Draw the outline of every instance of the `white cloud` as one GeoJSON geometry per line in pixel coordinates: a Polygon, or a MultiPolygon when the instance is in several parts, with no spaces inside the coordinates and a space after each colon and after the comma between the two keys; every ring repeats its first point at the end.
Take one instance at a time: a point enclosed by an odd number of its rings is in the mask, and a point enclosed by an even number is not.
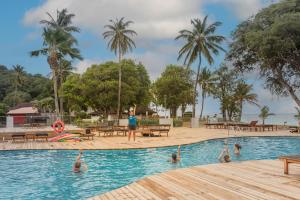
{"type": "Polygon", "coordinates": [[[139,38],[156,39],[165,39],[174,38],[178,32],[180,30],[189,26],[190,18],[203,17],[202,9],[204,4],[218,3],[224,5],[228,8],[233,10],[236,15],[241,19],[244,19],[254,13],[263,6],[260,0],[204,0],[125,0],[90,0],[86,1],[78,0],[48,0],[39,6],[27,11],[22,22],[26,25],[37,25],[40,20],[47,18],[46,12],[48,12],[55,16],[57,8],[59,10],[66,8],[71,12],[75,14],[74,22],[79,26],[98,34],[102,32],[105,24],[107,24],[109,19],[117,17],[124,17],[128,20],[132,20],[135,22],[131,27],[136,30],[139,38]]]}
{"type": "Polygon", "coordinates": [[[187,27],[191,18],[200,17],[201,1],[189,0],[182,1],[182,0],[142,0],[113,0],[109,1],[105,0],[91,0],[87,1],[77,0],[49,0],[40,6],[27,11],[23,20],[24,24],[27,25],[37,24],[42,19],[47,18],[46,11],[54,15],[57,9],[67,8],[68,10],[76,15],[74,22],[79,26],[97,33],[101,33],[105,24],[107,24],[109,19],[117,17],[124,17],[128,20],[132,20],[135,22],[132,27],[136,30],[139,36],[137,37],[146,38],[155,38],[162,39],[174,37],[180,29],[187,27]]]}
{"type": "Polygon", "coordinates": [[[80,61],[73,67],[75,68],[74,72],[82,74],[83,73],[87,70],[87,68],[91,67],[91,65],[96,64],[98,64],[102,62],[99,60],[86,59],[81,61],[80,61]]]}

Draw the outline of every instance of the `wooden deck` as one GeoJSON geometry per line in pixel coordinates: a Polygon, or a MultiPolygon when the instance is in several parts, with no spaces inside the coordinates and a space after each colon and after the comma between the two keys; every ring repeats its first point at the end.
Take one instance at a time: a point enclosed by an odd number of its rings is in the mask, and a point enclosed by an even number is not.
{"type": "Polygon", "coordinates": [[[148,177],[121,188],[112,191],[90,199],[95,200],[120,200],[124,199],[155,200],[175,200],[179,199],[196,200],[300,200],[300,165],[291,165],[290,171],[290,175],[283,175],[283,163],[278,160],[264,160],[262,161],[250,161],[221,164],[215,164],[175,170],[160,174],[148,177]]]}

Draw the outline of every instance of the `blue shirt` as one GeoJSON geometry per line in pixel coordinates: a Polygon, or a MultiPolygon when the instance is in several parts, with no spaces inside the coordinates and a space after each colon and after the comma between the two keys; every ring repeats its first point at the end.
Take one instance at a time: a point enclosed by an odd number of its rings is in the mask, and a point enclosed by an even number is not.
{"type": "Polygon", "coordinates": [[[129,125],[132,126],[136,126],[137,122],[136,117],[134,116],[129,116],[128,119],[129,125]]]}

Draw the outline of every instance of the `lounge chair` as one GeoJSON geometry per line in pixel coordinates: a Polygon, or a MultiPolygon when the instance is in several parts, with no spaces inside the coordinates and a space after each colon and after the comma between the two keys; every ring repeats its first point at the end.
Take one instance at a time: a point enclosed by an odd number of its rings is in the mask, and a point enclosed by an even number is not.
{"type": "Polygon", "coordinates": [[[21,142],[25,142],[26,137],[25,133],[15,133],[11,135],[12,139],[13,142],[17,142],[17,141],[21,142]]]}
{"type": "Polygon", "coordinates": [[[95,134],[91,133],[91,130],[89,129],[85,129],[84,133],[81,133],[80,136],[82,138],[87,138],[89,140],[91,137],[93,141],[95,134]]]}
{"type": "Polygon", "coordinates": [[[283,160],[284,164],[284,174],[288,174],[289,172],[288,164],[289,165],[291,163],[300,164],[300,155],[296,155],[292,156],[282,156],[278,158],[281,160],[283,160]]]}
{"type": "Polygon", "coordinates": [[[48,133],[36,133],[35,136],[36,141],[37,140],[41,140],[48,141],[48,135],[49,137],[48,133]]]}
{"type": "Polygon", "coordinates": [[[118,136],[120,132],[122,134],[124,135],[122,136],[126,136],[128,131],[129,131],[128,127],[126,126],[114,126],[113,129],[117,134],[118,136]]]}
{"type": "Polygon", "coordinates": [[[249,129],[251,132],[253,128],[255,132],[256,131],[257,131],[256,123],[257,125],[258,121],[257,121],[252,121],[248,124],[239,124],[238,126],[241,130],[245,130],[249,129]]]}

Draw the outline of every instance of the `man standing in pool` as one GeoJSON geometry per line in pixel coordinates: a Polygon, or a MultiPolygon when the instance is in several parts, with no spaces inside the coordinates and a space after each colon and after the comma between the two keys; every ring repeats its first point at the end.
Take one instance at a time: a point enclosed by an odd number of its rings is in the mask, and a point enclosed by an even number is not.
{"type": "Polygon", "coordinates": [[[130,111],[128,119],[128,126],[129,130],[128,137],[128,141],[130,141],[131,135],[132,133],[134,142],[135,140],[135,132],[137,125],[137,120],[135,116],[136,105],[135,104],[133,110],[130,110],[130,111]]]}
{"type": "Polygon", "coordinates": [[[87,166],[84,162],[81,161],[81,157],[83,153],[83,150],[80,150],[78,156],[77,155],[76,160],[73,167],[73,172],[78,173],[82,171],[87,171],[88,167],[87,166]],[[82,170],[80,169],[83,168],[82,170]]]}

